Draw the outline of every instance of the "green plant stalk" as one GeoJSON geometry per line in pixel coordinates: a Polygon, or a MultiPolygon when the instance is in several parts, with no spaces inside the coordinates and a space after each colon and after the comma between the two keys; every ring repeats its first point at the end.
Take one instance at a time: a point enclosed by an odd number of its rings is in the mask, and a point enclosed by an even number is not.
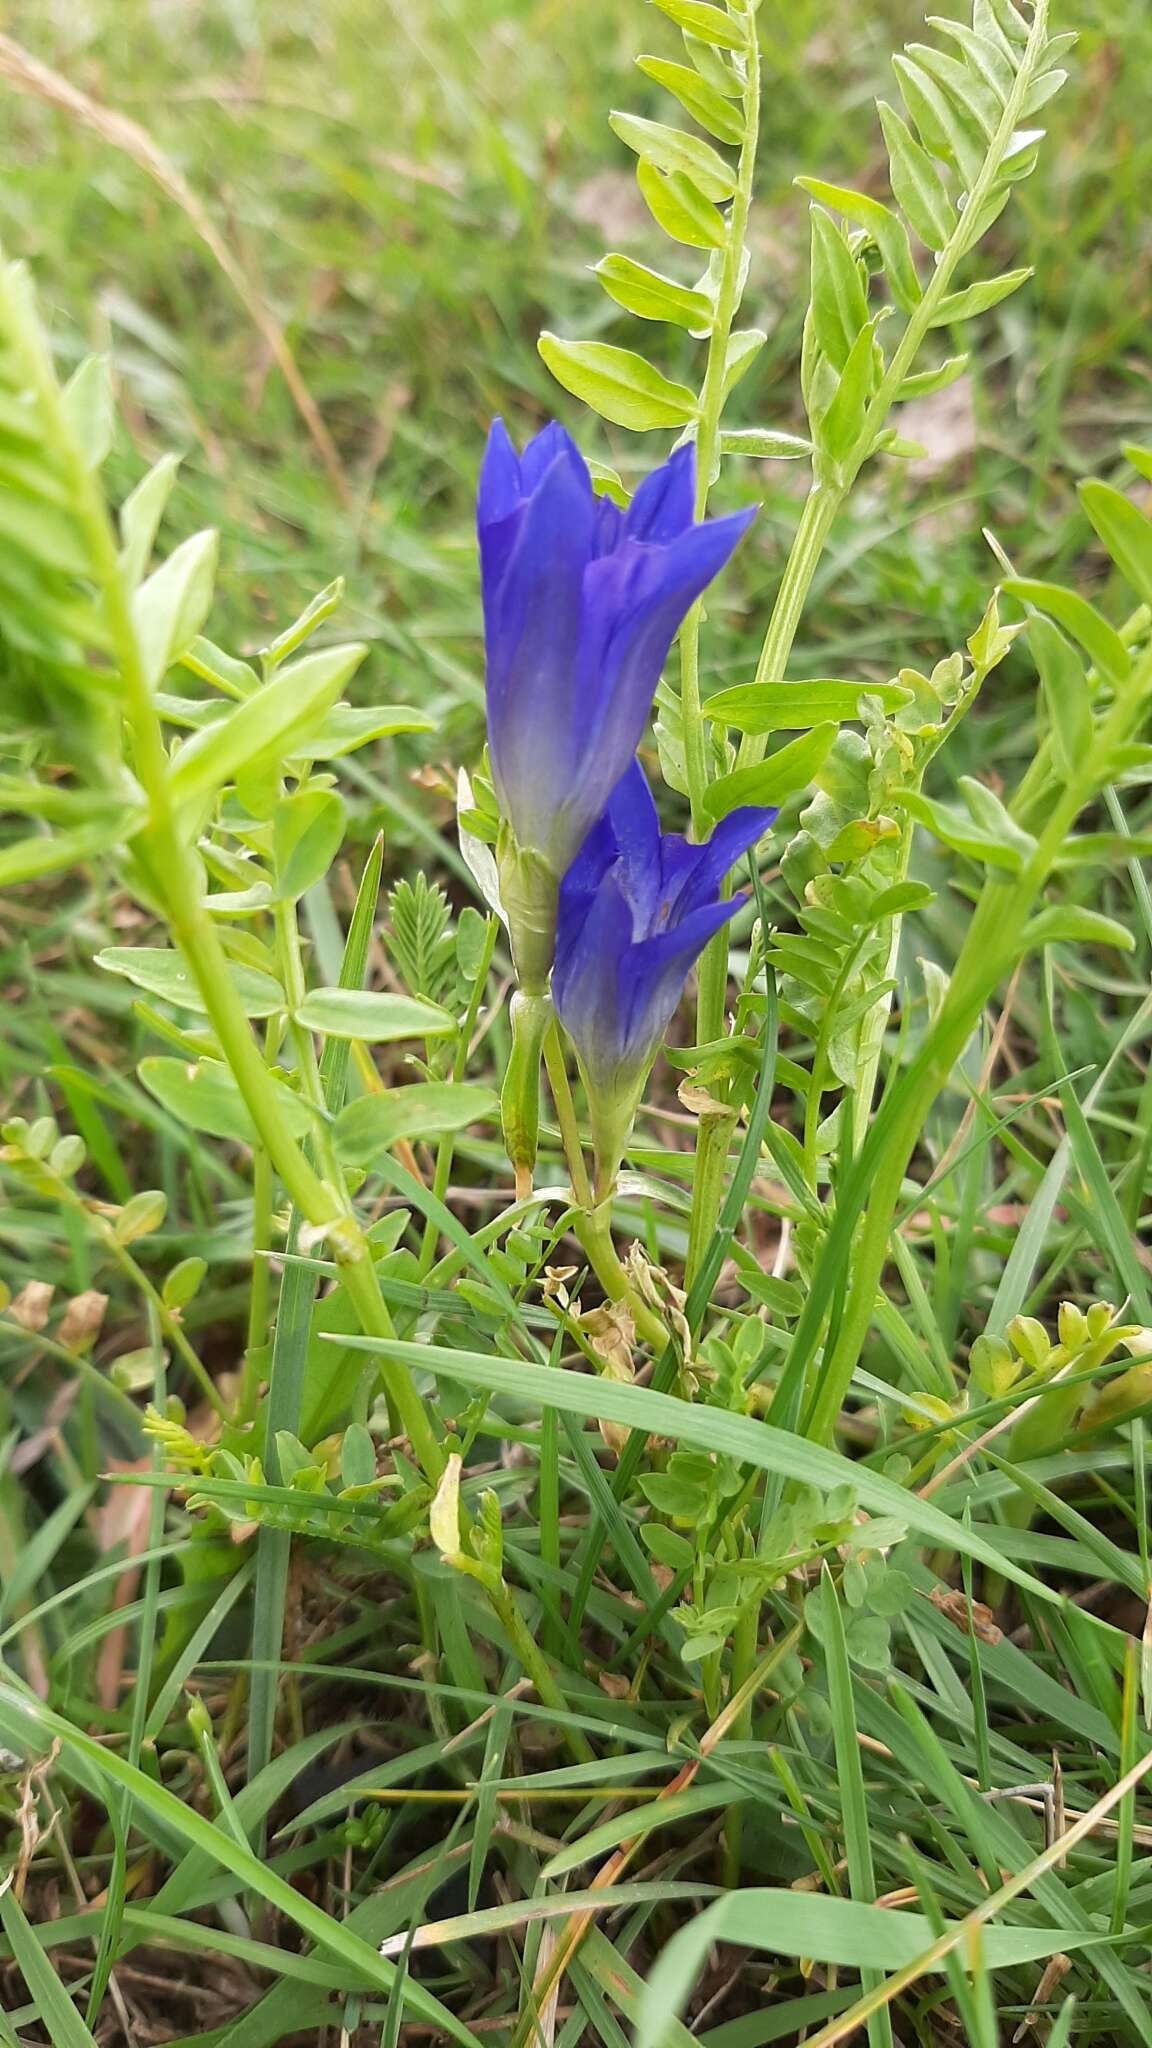
{"type": "Polygon", "coordinates": [[[241,1425],[251,1422],[256,1411],[263,1351],[268,1339],[271,1298],[271,1268],[267,1254],[271,1247],[273,1198],[273,1180],[271,1159],[262,1145],[253,1150],[253,1253],[244,1362],[237,1401],[236,1420],[241,1425]]]}
{"type": "Polygon", "coordinates": [[[554,1014],[545,1035],[543,1048],[545,1065],[556,1111],[566,1163],[575,1200],[583,1210],[590,1211],[593,1206],[593,1194],[587,1171],[558,1023],[554,1014]]]}
{"type": "MultiPolygon", "coordinates": [[[[824,1362],[806,1433],[819,1440],[830,1440],[871,1322],[904,1173],[931,1105],[960,1055],[985,1006],[1019,957],[1024,930],[1068,830],[1102,779],[1101,770],[1113,748],[1131,734],[1152,683],[1151,652],[1135,668],[1100,727],[1081,771],[1056,803],[1031,859],[1014,882],[986,881],[938,1017],[906,1075],[887,1090],[866,1143],[844,1187],[824,1256],[838,1256],[851,1238],[860,1209],[864,1210],[861,1232],[852,1250],[850,1287],[835,1347],[824,1362]]],[[[820,1303],[811,1297],[794,1335],[790,1370],[806,1370],[814,1356],[819,1335],[820,1303]]]]}
{"type": "MultiPolygon", "coordinates": [[[[568,1702],[553,1676],[548,1662],[526,1623],[514,1596],[501,1578],[485,1586],[495,1613],[505,1629],[514,1650],[536,1691],[541,1703],[563,1714],[568,1713],[568,1702]]],[[[594,1760],[594,1752],[581,1730],[568,1726],[564,1731],[568,1746],[578,1763],[594,1760]]]]}
{"type": "MultiPolygon", "coordinates": [[[[811,584],[836,517],[873,448],[970,242],[966,222],[976,218],[990,191],[1011,138],[1018,124],[1047,35],[1048,0],[1038,0],[1025,55],[966,207],[937,262],[921,300],[908,319],[883,380],[868,407],[857,442],[834,476],[815,475],[795,534],[756,669],[755,681],[761,685],[782,681],[811,584]]],[[[701,961],[697,1035],[699,1043],[708,1043],[722,1034],[728,958],[728,933],[723,929],[711,942],[701,961]]],[[[715,1224],[715,1210],[695,1200],[689,1236],[697,1259],[715,1224]]],[[[699,1155],[721,1149],[717,1131],[702,1130],[698,1148],[698,1175],[707,1190],[715,1184],[714,1162],[699,1155]]],[[[769,736],[744,734],[738,754],[738,767],[747,767],[763,760],[769,736]]]]}
{"type": "MultiPolygon", "coordinates": [[[[746,31],[746,81],[742,97],[744,128],[736,175],[736,189],[728,216],[727,230],[697,418],[696,520],[704,519],[717,461],[729,341],[740,297],[741,275],[759,139],[761,72],[756,16],[750,11],[743,18],[746,31]]],[[[680,631],[680,695],[685,762],[693,835],[699,840],[705,836],[708,822],[705,801],[709,778],[700,698],[699,651],[702,605],[699,601],[688,614],[680,631]]],[[[706,1035],[702,1029],[697,1033],[702,1043],[706,1035]]]]}
{"type": "MultiPolygon", "coordinates": [[[[23,352],[27,377],[53,427],[59,448],[69,470],[74,509],[85,530],[92,559],[97,569],[111,641],[117,657],[136,776],[148,805],[149,820],[132,845],[155,899],[163,905],[174,941],[188,962],[224,1056],[258,1134],[290,1198],[313,1229],[329,1233],[338,1261],[354,1276],[350,1290],[362,1307],[367,1335],[393,1335],[364,1236],[343,1186],[327,1187],[283,1122],[274,1085],[230,980],[227,957],[201,896],[197,859],[181,833],[172,805],[162,727],[144,667],[112,529],[96,482],[80,456],[66,422],[50,364],[36,338],[28,334],[23,352]]],[[[443,1457],[408,1369],[389,1362],[380,1369],[418,1457],[430,1477],[438,1476],[443,1457]]]]}
{"type": "MultiPolygon", "coordinates": [[[[470,1047],[494,951],[498,928],[498,919],[490,915],[487,921],[485,945],[471,992],[465,1015],[460,1024],[452,1058],[452,1081],[459,1083],[465,1078],[470,1047]]],[[[443,1201],[448,1190],[455,1153],[455,1138],[450,1132],[439,1140],[434,1171],[433,1192],[438,1201],[443,1201]]],[[[421,1245],[419,1264],[420,1277],[425,1278],[434,1261],[438,1237],[437,1225],[430,1218],[426,1223],[421,1245]]]]}
{"type": "Polygon", "coordinates": [[[646,1342],[662,1352],[668,1346],[669,1334],[659,1316],[641,1299],[618,1255],[612,1238],[610,1212],[606,1204],[589,1209],[573,1218],[573,1230],[609,1300],[624,1305],[632,1316],[638,1335],[646,1342]]]}
{"type": "MultiPolygon", "coordinates": [[[[853,1152],[857,1152],[866,1139],[892,1003],[892,991],[887,991],[864,1016],[858,1046],[858,1063],[852,1095],[853,1152]]],[[[906,881],[912,848],[913,828],[909,814],[905,813],[902,823],[901,842],[892,879],[893,886],[906,881]]],[[[898,961],[904,919],[898,915],[891,920],[888,950],[879,980],[888,981],[893,978],[898,961]]],[[[916,777],[917,788],[922,778],[916,777]]]]}

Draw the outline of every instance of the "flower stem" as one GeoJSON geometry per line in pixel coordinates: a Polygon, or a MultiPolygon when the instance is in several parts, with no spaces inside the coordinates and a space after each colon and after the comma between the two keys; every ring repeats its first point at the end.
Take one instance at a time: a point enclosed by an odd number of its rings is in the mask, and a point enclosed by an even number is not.
{"type": "Polygon", "coordinates": [[[626,1307],[642,1340],[662,1352],[669,1342],[669,1333],[661,1319],[640,1297],[618,1255],[612,1237],[608,1205],[603,1204],[598,1208],[590,1210],[574,1222],[574,1230],[594,1272],[609,1299],[626,1307]]]}
{"type": "Polygon", "coordinates": [[[590,1210],[593,1205],[592,1191],[588,1176],[562,1043],[557,1022],[554,1015],[544,1036],[544,1059],[554,1103],[573,1194],[581,1209],[590,1210]]]}

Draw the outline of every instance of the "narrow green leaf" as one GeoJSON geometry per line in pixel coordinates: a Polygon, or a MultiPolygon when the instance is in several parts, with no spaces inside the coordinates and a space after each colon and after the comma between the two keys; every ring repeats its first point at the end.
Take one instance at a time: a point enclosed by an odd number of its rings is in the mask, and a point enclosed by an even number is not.
{"type": "Polygon", "coordinates": [[[145,575],[153,549],[158,528],[176,479],[180,458],[169,454],[161,457],[142,479],[122,505],[119,514],[119,526],[122,545],[120,558],[121,572],[128,587],[133,590],[145,575]]]}
{"type": "Polygon", "coordinates": [[[740,805],[778,805],[813,781],[830,750],[838,730],[834,723],[826,722],[787,744],[765,760],[731,772],[710,786],[706,798],[706,807],[711,818],[719,819],[740,805]]]}
{"type": "Polygon", "coordinates": [[[634,352],[600,343],[569,342],[545,331],[538,340],[538,350],[544,362],[562,386],[612,423],[638,431],[684,427],[696,414],[696,396],[685,386],[671,382],[634,352]]]}
{"type": "Polygon", "coordinates": [[[725,401],[747,372],[767,340],[767,334],[760,328],[734,330],[730,336],[726,350],[723,386],[723,396],[725,401]]]}
{"type": "Polygon", "coordinates": [[[452,1036],[457,1026],[452,1016],[441,1007],[405,995],[340,987],[318,989],[308,994],[295,1013],[298,1022],[306,1029],[328,1036],[377,1043],[452,1036]]]}
{"type": "Polygon", "coordinates": [[[650,163],[640,160],[637,166],[637,181],[641,194],[655,221],[670,238],[691,247],[706,249],[724,248],[727,234],[725,219],[689,178],[679,173],[665,174],[650,163]]]}
{"type": "Polygon", "coordinates": [[[346,823],[346,807],[335,790],[298,790],[278,803],[273,820],[273,855],[278,897],[294,902],[326,875],[343,841],[346,823]]]}
{"type": "Polygon", "coordinates": [[[1015,292],[1035,274],[1031,267],[1024,267],[987,280],[979,281],[960,291],[948,295],[942,300],[929,324],[933,327],[948,325],[975,317],[991,309],[1015,292]]]}
{"type": "MultiPolygon", "coordinates": [[[[635,2048],[662,2048],[668,2021],[682,2009],[711,1949],[719,1942],[816,1961],[839,1968],[892,1972],[911,1966],[935,1944],[939,1930],[923,1915],[805,1891],[752,1887],[732,1892],[706,1909],[668,1943],[651,1972],[638,2017],[635,2048]]],[[[1010,1968],[1083,1947],[1099,1936],[1079,1928],[1002,1926],[990,1922],[981,1931],[985,1960],[991,1968],[1010,1968]]]]}
{"type": "Polygon", "coordinates": [[[1056,619],[1085,650],[1104,676],[1114,683],[1124,683],[1130,671],[1130,658],[1122,640],[1098,611],[1081,596],[1058,585],[1032,579],[1009,577],[1002,586],[1006,592],[1056,619]]]}
{"type": "Polygon", "coordinates": [[[89,469],[96,470],[103,464],[112,446],[115,418],[109,361],[107,355],[97,354],[88,357],[81,363],[61,393],[62,408],[68,428],[89,469]]]}
{"type": "MultiPolygon", "coordinates": [[[[788,1431],[752,1418],[693,1403],[641,1386],[513,1359],[435,1346],[389,1341],[387,1352],[416,1371],[427,1371],[509,1396],[526,1404],[604,1420],[722,1455],[826,1492],[847,1483],[870,1513],[897,1518],[936,1546],[968,1554],[1026,1586],[1033,1596],[1053,1603],[1059,1597],[997,1549],[992,1533],[979,1533],[869,1468],[788,1431]]],[[[337,1341],[347,1347],[380,1353],[380,1339],[342,1335],[337,1341]]]]}
{"type": "Polygon", "coordinates": [[[857,718],[862,698],[877,698],[886,711],[894,711],[910,700],[911,693],[900,685],[815,679],[790,683],[737,685],[708,697],[703,707],[706,717],[745,733],[759,734],[782,730],[803,730],[827,720],[841,720],[857,718]]]}
{"type": "Polygon", "coordinates": [[[983,829],[958,810],[926,796],[921,792],[908,790],[901,793],[899,801],[915,820],[934,834],[942,843],[980,863],[1013,873],[1020,873],[1022,859],[1018,846],[1006,844],[994,833],[983,829]]]}
{"type": "Polygon", "coordinates": [[[402,1139],[431,1139],[458,1132],[476,1121],[491,1119],[499,1113],[499,1097],[490,1089],[475,1083],[413,1083],[385,1094],[369,1094],[347,1105],[336,1120],[333,1135],[339,1157],[350,1163],[367,1167],[379,1153],[390,1151],[402,1139]]]}
{"type": "Polygon", "coordinates": [[[643,55],[636,59],[637,66],[646,75],[669,91],[694,118],[720,141],[735,146],[742,142],[746,130],[742,112],[695,69],[653,56],[643,55]]]}
{"type": "Polygon", "coordinates": [[[968,368],[970,357],[967,353],[956,357],[946,359],[941,364],[910,375],[903,381],[897,395],[899,403],[933,394],[947,388],[958,380],[968,368]]]}
{"type": "Polygon", "coordinates": [[[667,174],[673,173],[687,176],[707,200],[722,201],[731,198],[736,188],[735,173],[711,145],[684,131],[640,117],[615,111],[609,117],[609,124],[620,139],[642,159],[667,174]]]}
{"type": "Polygon", "coordinates": [[[1091,697],[1084,665],[1079,655],[1055,624],[1043,614],[1038,614],[1029,622],[1028,643],[1036,662],[1049,718],[1055,760],[1062,773],[1067,774],[1079,766],[1091,741],[1092,729],[1091,697]]]}
{"type": "MultiPolygon", "coordinates": [[[[87,1780],[94,1775],[130,1792],[136,1809],[193,1846],[205,1851],[214,1863],[240,1879],[246,1889],[283,1915],[326,1952],[354,1973],[354,1979],[390,1992],[396,1969],[368,1942],[302,1894],[251,1851],[185,1801],[60,1716],[0,1682],[0,1721],[7,1744],[19,1743],[22,1752],[40,1756],[54,1739],[60,1742],[63,1766],[87,1780]]],[[[404,1985],[404,1998],[411,2010],[465,2048],[479,2048],[476,2035],[419,1983],[409,1977],[404,1985]]],[[[73,2037],[75,2048],[94,2048],[86,2031],[73,2037]]],[[[73,2048],[68,2035],[56,2035],[63,2048],[73,2048]]]]}
{"type": "Polygon", "coordinates": [[[436,730],[436,721],[426,713],[409,706],[391,704],[363,707],[338,702],[327,714],[317,730],[309,734],[306,746],[300,750],[311,760],[327,760],[343,756],[377,739],[403,733],[426,733],[436,730]]]}
{"type": "MultiPolygon", "coordinates": [[[[861,1751],[858,1739],[853,1683],[842,1609],[829,1568],[825,1565],[817,1597],[822,1618],[821,1639],[824,1648],[841,1820],[851,1897],[854,1902],[872,1905],[877,1891],[861,1751]]],[[[869,2048],[890,2048],[893,2040],[890,2014],[885,2006],[868,2023],[869,2048]]],[[[867,1990],[879,1982],[875,1956],[860,1964],[862,1987],[867,1990]]]]}
{"type": "Polygon", "coordinates": [[[1079,495],[1094,528],[1118,567],[1144,603],[1152,604],[1152,521],[1129,499],[1113,487],[1099,480],[1092,480],[1079,485],[1079,495]]]}
{"type": "Polygon", "coordinates": [[[721,448],[723,453],[743,456],[754,459],[791,460],[810,458],[813,452],[812,443],[803,437],[779,430],[759,428],[724,429],[721,434],[721,448]]]}
{"type": "Polygon", "coordinates": [[[11,1947],[13,1957],[23,1976],[39,2017],[55,2048],[96,2048],[96,2043],[46,1956],[9,1883],[5,1883],[0,1899],[0,1920],[11,1947]]]}
{"type": "Polygon", "coordinates": [[[848,357],[835,394],[823,415],[813,426],[815,439],[834,461],[842,461],[853,448],[860,433],[874,381],[875,344],[872,326],[868,324],[859,333],[848,357]]]}
{"type": "Polygon", "coordinates": [[[894,296],[904,312],[914,311],[922,295],[912,256],[907,230],[897,214],[875,198],[820,179],[800,176],[794,182],[813,198],[867,230],[880,254],[894,296]]]}
{"type": "Polygon", "coordinates": [[[944,248],[952,231],[954,212],[945,186],[931,159],[915,139],[904,120],[893,107],[882,101],[877,104],[890,163],[890,179],[893,196],[915,232],[928,248],[938,252],[944,248]]]}
{"type": "Polygon", "coordinates": [[[727,12],[705,0],[654,0],[654,4],[680,27],[705,43],[722,49],[743,50],[746,42],[746,34],[727,12]]]}
{"type": "Polygon", "coordinates": [[[133,620],[145,675],[152,688],[160,682],[169,667],[184,654],[199,633],[211,605],[218,554],[218,534],[209,530],[190,536],[136,591],[132,601],[133,620]]]}
{"type": "Polygon", "coordinates": [[[868,320],[867,297],[856,258],[850,253],[842,234],[827,211],[815,204],[810,210],[812,316],[817,342],[837,370],[843,371],[857,337],[868,320]]]}
{"type": "Polygon", "coordinates": [[[198,801],[218,791],[240,771],[253,774],[278,766],[318,728],[365,657],[367,646],[357,643],[317,651],[278,671],[274,678],[241,703],[221,722],[196,733],[178,750],[170,775],[171,792],[178,806],[198,801]]]}
{"type": "Polygon", "coordinates": [[[1024,937],[1027,946],[1032,947],[1058,942],[1107,945],[1129,953],[1135,949],[1135,940],[1129,929],[1112,918],[1082,905],[1051,906],[1033,918],[1025,928],[1024,937]]]}
{"type": "Polygon", "coordinates": [[[699,332],[706,331],[711,325],[713,314],[712,301],[704,294],[686,287],[623,255],[611,253],[594,266],[594,271],[608,295],[617,303],[640,318],[669,322],[699,332]]]}

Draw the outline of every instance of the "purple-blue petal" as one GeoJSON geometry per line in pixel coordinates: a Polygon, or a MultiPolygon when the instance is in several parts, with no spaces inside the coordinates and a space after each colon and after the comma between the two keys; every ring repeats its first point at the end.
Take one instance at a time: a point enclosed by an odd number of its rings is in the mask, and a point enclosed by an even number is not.
{"type": "MultiPolygon", "coordinates": [[[[556,423],[542,429],[519,458],[501,421],[491,428],[479,486],[477,509],[485,622],[489,735],[493,773],[502,812],[520,846],[536,850],[561,877],[634,758],[671,643],[687,611],[729,557],[753,513],[694,524],[695,449],[687,444],[643,482],[626,515],[594,492],[587,464],[569,435],[556,423]]],[[[640,914],[646,916],[655,899],[654,866],[641,857],[639,837],[628,841],[640,914]]],[[[649,836],[658,845],[654,813],[649,836]]]]}
{"type": "Polygon", "coordinates": [[[665,892],[670,908],[681,918],[715,897],[724,878],[737,860],[763,837],[778,815],[776,808],[748,806],[733,810],[719,822],[705,843],[687,848],[690,859],[677,863],[679,873],[673,876],[665,864],[665,892]]]}
{"type": "Polygon", "coordinates": [[[675,451],[668,461],[646,477],[637,488],[626,514],[625,531],[629,538],[653,544],[668,544],[693,523],[696,481],[696,445],[690,442],[675,451]]]}
{"type": "Polygon", "coordinates": [[[554,462],[564,456],[585,480],[589,494],[593,491],[586,462],[573,439],[559,423],[551,422],[529,440],[525,447],[520,466],[524,493],[529,494],[535,491],[554,462]]]}
{"type": "Polygon", "coordinates": [[[647,938],[629,948],[620,977],[621,1012],[618,1027],[622,1067],[629,1070],[647,1065],[657,1052],[682,997],[687,976],[711,937],[743,906],[747,896],[741,896],[701,906],[669,930],[647,938]]]}
{"type": "Polygon", "coordinates": [[[577,650],[580,644],[584,575],[591,539],[593,501],[572,463],[563,455],[553,463],[518,517],[521,522],[499,578],[484,584],[487,667],[488,730],[494,776],[502,807],[521,845],[546,849],[554,816],[570,793],[572,761],[582,715],[576,699],[577,650]]]}
{"type": "Polygon", "coordinates": [[[491,424],[477,489],[477,523],[479,531],[509,517],[516,509],[522,497],[521,468],[520,461],[503,421],[497,417],[491,424]]]}

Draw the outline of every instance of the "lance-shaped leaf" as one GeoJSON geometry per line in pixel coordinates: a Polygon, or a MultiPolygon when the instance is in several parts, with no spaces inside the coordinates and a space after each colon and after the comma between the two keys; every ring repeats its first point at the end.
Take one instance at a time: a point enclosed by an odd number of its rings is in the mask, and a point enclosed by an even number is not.
{"type": "Polygon", "coordinates": [[[132,602],[133,618],[143,667],[149,684],[154,687],[196,638],[211,606],[218,552],[218,534],[206,530],[187,539],[137,590],[132,602]]]}
{"type": "Polygon", "coordinates": [[[1007,593],[1051,616],[1082,646],[1103,676],[1113,683],[1124,683],[1130,671],[1130,658],[1122,640],[1115,630],[1091,604],[1079,595],[1060,586],[1039,580],[1011,577],[1002,586],[1007,593]]]}
{"type": "Polygon", "coordinates": [[[180,805],[200,801],[219,790],[241,771],[252,775],[274,767],[303,745],[322,722],[365,657],[368,648],[358,643],[317,651],[284,668],[220,722],[195,734],[178,752],[170,774],[173,799],[180,805]]]}
{"type": "Polygon", "coordinates": [[[734,771],[711,785],[705,798],[709,817],[720,819],[739,806],[752,805],[777,806],[812,782],[830,751],[838,729],[834,723],[827,722],[789,743],[763,761],[734,771]]]}
{"type": "Polygon", "coordinates": [[[745,124],[741,111],[696,69],[648,55],[636,58],[638,68],[672,94],[698,122],[722,142],[737,146],[743,141],[745,124]]]}
{"type": "Polygon", "coordinates": [[[654,0],[659,9],[679,26],[705,43],[720,48],[742,50],[745,46],[745,33],[736,21],[721,7],[709,4],[709,0],[654,0]]]}
{"type": "Polygon", "coordinates": [[[1152,521],[1134,504],[1115,488],[1099,480],[1092,480],[1080,485],[1080,498],[1095,530],[1124,576],[1145,603],[1152,604],[1152,521]]]}
{"type": "Polygon", "coordinates": [[[334,987],[317,989],[308,994],[295,1012],[297,1022],[310,1031],[333,1037],[379,1043],[447,1037],[455,1033],[456,1023],[450,1014],[436,1005],[398,994],[334,987]]]}

